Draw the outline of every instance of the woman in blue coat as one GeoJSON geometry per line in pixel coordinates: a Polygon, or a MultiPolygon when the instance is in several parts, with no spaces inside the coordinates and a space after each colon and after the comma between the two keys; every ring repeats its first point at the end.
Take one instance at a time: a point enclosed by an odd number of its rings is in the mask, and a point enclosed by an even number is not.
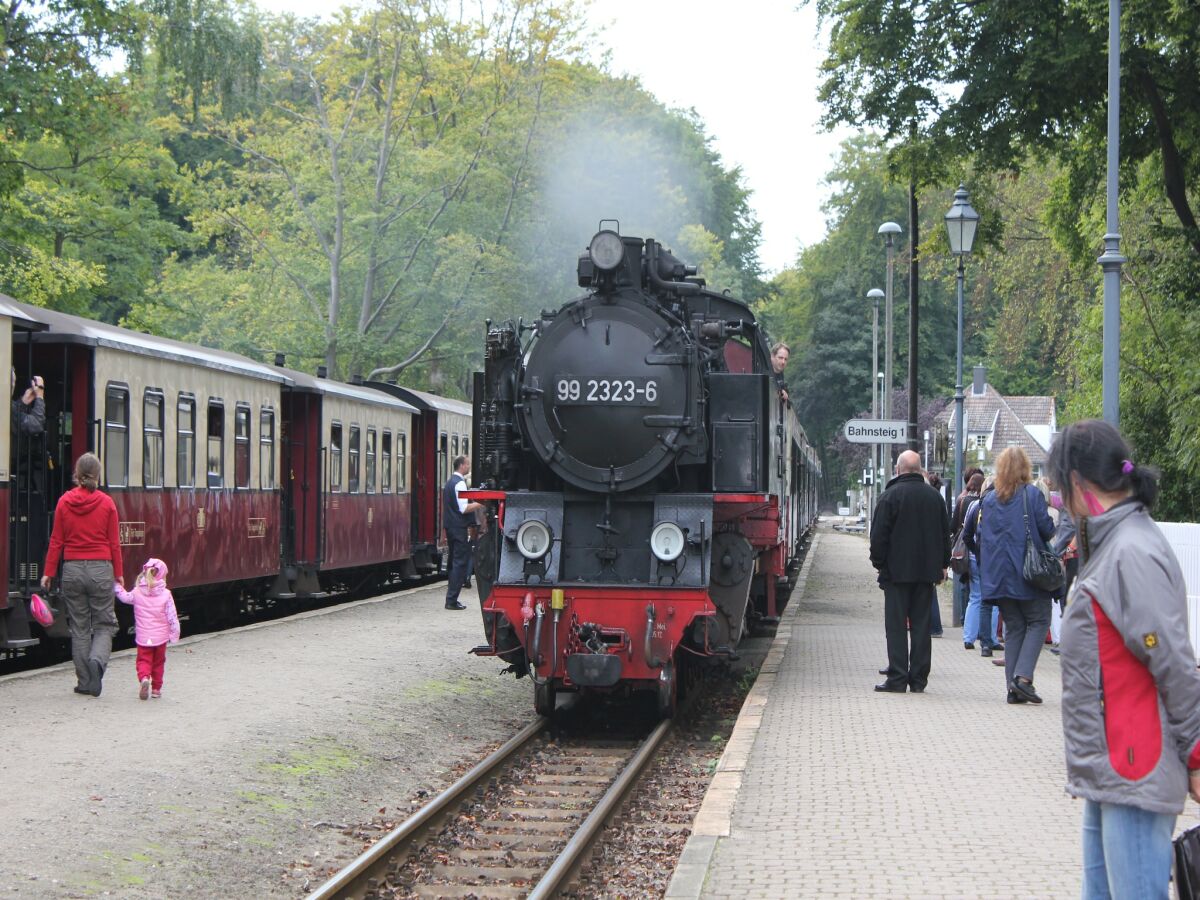
{"type": "Polygon", "coordinates": [[[1034,672],[1051,620],[1051,595],[1026,582],[1023,573],[1027,532],[1036,545],[1042,545],[1053,535],[1054,527],[1044,496],[1033,484],[1029,458],[1020,447],[1009,447],[996,459],[995,490],[982,497],[982,513],[977,526],[982,598],[999,606],[1005,625],[1005,669],[1009,703],[1042,703],[1033,685],[1034,672]]]}

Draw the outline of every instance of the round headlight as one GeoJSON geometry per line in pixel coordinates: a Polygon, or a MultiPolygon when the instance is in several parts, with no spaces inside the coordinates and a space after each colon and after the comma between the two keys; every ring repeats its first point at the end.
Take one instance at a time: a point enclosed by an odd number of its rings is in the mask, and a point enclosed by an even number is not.
{"type": "Polygon", "coordinates": [[[593,237],[589,246],[589,253],[591,260],[596,268],[605,272],[614,271],[621,263],[624,256],[624,245],[619,235],[611,230],[602,230],[593,237]]]}
{"type": "Polygon", "coordinates": [[[515,540],[518,550],[525,559],[533,560],[540,559],[549,551],[551,544],[551,536],[548,526],[543,522],[536,520],[527,520],[518,529],[515,540]]]}
{"type": "Polygon", "coordinates": [[[679,526],[672,522],[660,522],[653,530],[650,537],[650,547],[656,558],[663,562],[671,562],[677,559],[683,551],[685,543],[684,535],[679,526]]]}

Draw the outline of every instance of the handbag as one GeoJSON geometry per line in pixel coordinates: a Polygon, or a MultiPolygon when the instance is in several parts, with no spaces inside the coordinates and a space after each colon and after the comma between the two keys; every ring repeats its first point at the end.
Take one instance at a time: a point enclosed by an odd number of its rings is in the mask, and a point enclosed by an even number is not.
{"type": "Polygon", "coordinates": [[[1027,490],[1022,491],[1026,543],[1023,564],[1023,578],[1039,590],[1052,593],[1061,590],[1065,582],[1065,571],[1061,558],[1043,546],[1037,546],[1033,539],[1029,522],[1027,490]]]}
{"type": "Polygon", "coordinates": [[[43,627],[48,628],[54,624],[54,616],[52,611],[49,606],[39,594],[33,593],[30,599],[30,612],[33,618],[43,627]]]}
{"type": "Polygon", "coordinates": [[[1174,876],[1178,900],[1200,900],[1200,825],[1196,825],[1181,833],[1173,842],[1175,867],[1174,876]]]}
{"type": "Polygon", "coordinates": [[[950,567],[957,575],[965,575],[969,574],[970,568],[968,553],[969,552],[965,544],[964,535],[965,528],[960,528],[953,545],[950,561],[950,567]]]}

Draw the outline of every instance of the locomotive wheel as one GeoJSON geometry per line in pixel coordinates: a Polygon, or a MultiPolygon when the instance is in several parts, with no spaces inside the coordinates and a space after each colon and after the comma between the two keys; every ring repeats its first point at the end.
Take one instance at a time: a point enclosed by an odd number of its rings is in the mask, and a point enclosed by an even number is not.
{"type": "Polygon", "coordinates": [[[678,696],[678,680],[673,662],[666,662],[661,670],[657,684],[657,710],[660,718],[672,718],[676,712],[678,696]]]}
{"type": "Polygon", "coordinates": [[[556,704],[556,691],[552,683],[548,681],[545,684],[535,684],[535,712],[539,715],[547,717],[552,717],[554,713],[556,704]]]}

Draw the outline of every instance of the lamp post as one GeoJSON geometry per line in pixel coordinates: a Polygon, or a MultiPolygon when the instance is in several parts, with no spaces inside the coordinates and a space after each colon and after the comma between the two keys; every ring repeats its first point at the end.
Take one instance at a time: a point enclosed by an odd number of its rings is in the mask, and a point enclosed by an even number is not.
{"type": "Polygon", "coordinates": [[[929,448],[930,432],[927,430],[924,431],[924,467],[927,472],[929,469],[929,448]]]}
{"type": "MultiPolygon", "coordinates": [[[[885,318],[885,357],[884,361],[885,387],[882,410],[882,417],[890,420],[892,412],[891,407],[893,381],[892,361],[893,357],[893,305],[894,237],[902,232],[901,226],[894,222],[889,221],[880,225],[876,234],[884,235],[887,260],[885,318]]],[[[887,475],[891,474],[891,453],[889,447],[887,455],[887,475]]]]}
{"type": "MultiPolygon", "coordinates": [[[[960,184],[950,210],[945,216],[951,251],[958,259],[956,280],[957,284],[956,386],[955,395],[954,478],[952,491],[961,489],[965,443],[964,418],[963,361],[964,277],[964,259],[971,252],[980,215],[971,207],[965,187],[960,184]]],[[[954,579],[954,618],[956,625],[961,617],[961,583],[954,579]]]]}
{"type": "Polygon", "coordinates": [[[1120,55],[1120,0],[1109,0],[1109,30],[1106,207],[1106,232],[1104,239],[1105,251],[1098,259],[1103,271],[1102,405],[1103,419],[1117,428],[1119,424],[1120,272],[1126,259],[1121,255],[1118,212],[1120,55]]]}
{"type": "MultiPolygon", "coordinates": [[[[879,456],[879,470],[877,474],[876,480],[882,484],[886,484],[885,469],[890,467],[890,445],[886,444],[876,444],[879,456]],[[883,461],[888,460],[887,464],[883,461]]],[[[882,371],[877,371],[876,375],[877,395],[879,399],[879,407],[881,411],[884,407],[884,389],[885,373],[882,371]]]]}
{"type": "MultiPolygon", "coordinates": [[[[878,393],[875,389],[875,380],[874,375],[878,370],[878,337],[879,303],[880,299],[884,298],[884,293],[876,287],[867,292],[867,298],[873,301],[872,348],[872,361],[871,370],[872,376],[869,380],[869,387],[871,391],[871,401],[872,418],[878,419],[880,410],[878,393]]],[[[877,482],[879,475],[879,444],[871,444],[871,465],[873,484],[870,506],[870,517],[873,519],[874,505],[878,492],[877,482]]]]}

